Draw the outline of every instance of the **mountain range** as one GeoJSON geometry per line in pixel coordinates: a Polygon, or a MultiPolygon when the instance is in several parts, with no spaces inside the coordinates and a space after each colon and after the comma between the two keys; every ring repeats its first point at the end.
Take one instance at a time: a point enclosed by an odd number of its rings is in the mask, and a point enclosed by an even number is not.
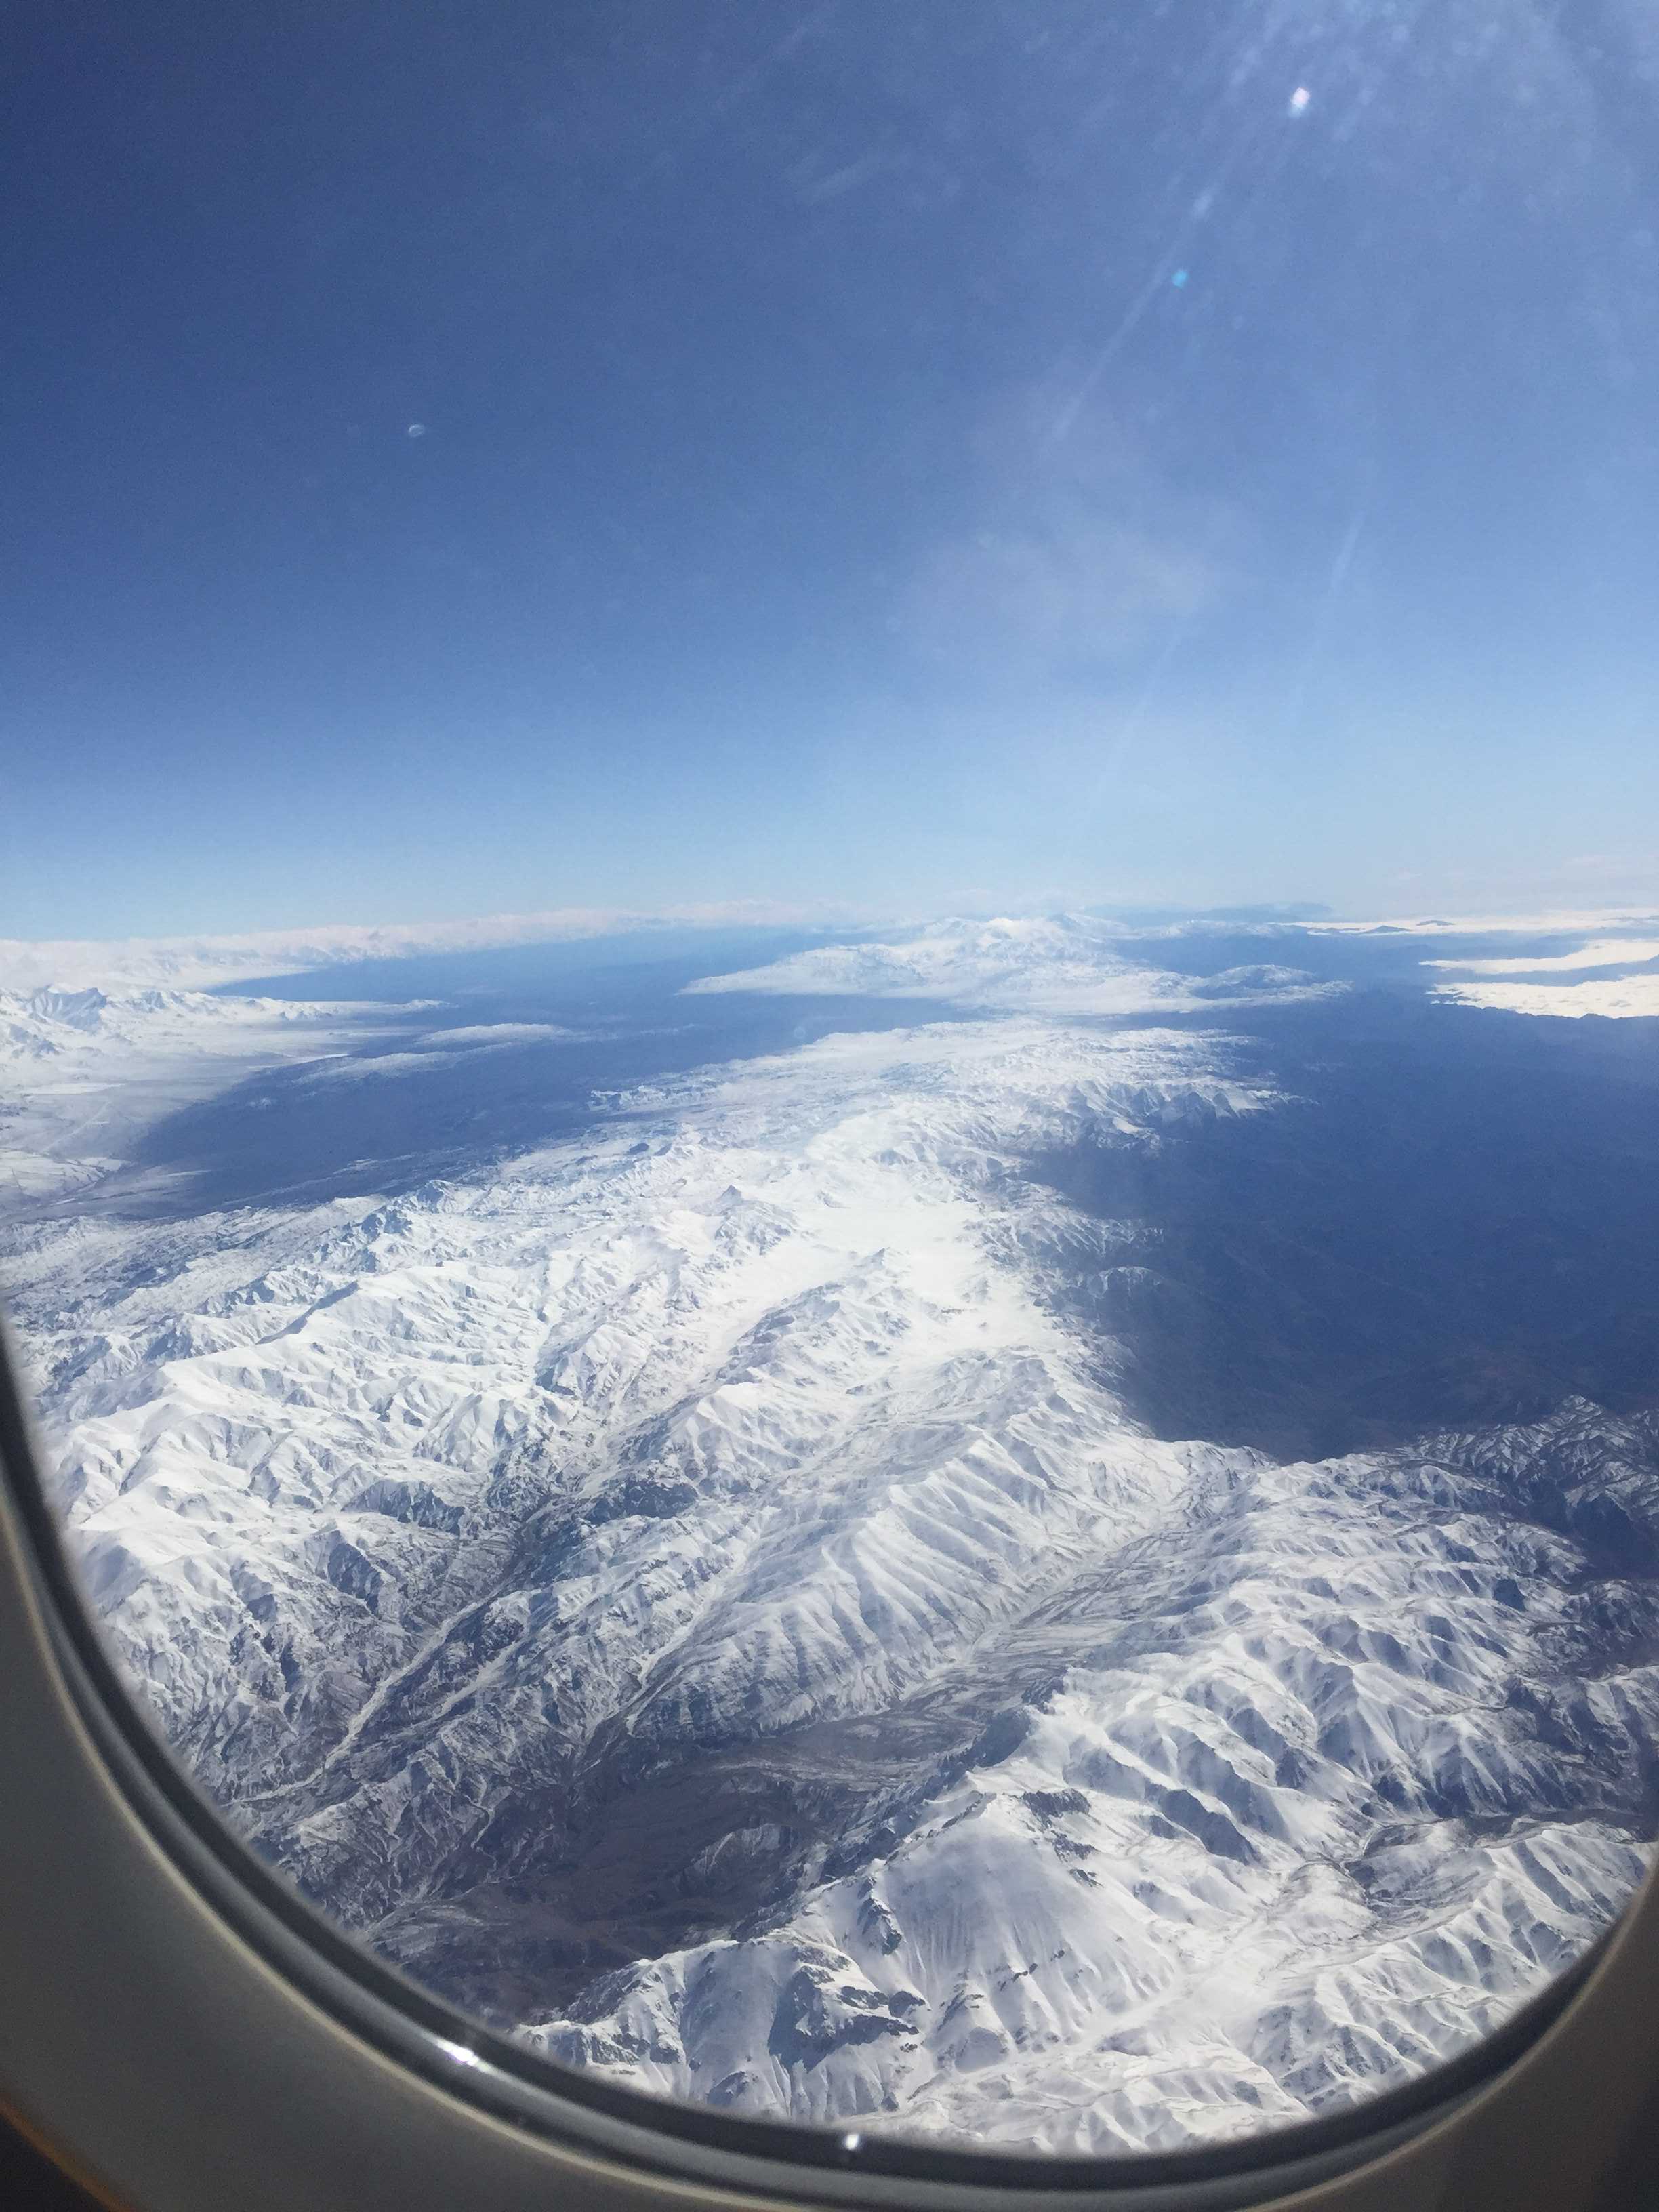
{"type": "MultiPolygon", "coordinates": [[[[852,991],[844,1030],[596,1092],[580,1130],[379,1191],[190,1210],[99,1210],[96,1182],[13,1214],[3,1266],[85,1584],[118,1654],[187,1767],[264,1856],[384,1955],[554,2058],[732,2111],[1071,2152],[1178,2147],[1325,2111],[1469,2046],[1593,1941],[1642,1878],[1659,1785],[1659,1415],[1566,1393],[1527,1417],[1378,1428],[1376,1443],[1309,1456],[1249,1441],[1209,1404],[1147,1401],[1148,1316],[1166,1330],[1186,1234],[1158,1198],[1203,1159],[1318,1154],[1318,1105],[1236,1021],[1312,1018],[1343,991],[1275,963],[1160,980],[1087,925],[969,924],[892,947],[824,948],[699,985],[693,996],[852,991]],[[892,989],[977,1015],[860,1028],[860,1003],[892,989]],[[1204,1015],[1185,1026],[1087,1018],[1090,991],[1204,1015]]],[[[82,1030],[273,1019],[185,1002],[122,1014],[89,993],[13,1018],[82,1030]]],[[[553,1019],[456,1028],[485,1087],[534,1030],[542,1053],[577,1032],[553,1019]]],[[[381,1065],[311,1007],[316,1081],[381,1065]]]]}

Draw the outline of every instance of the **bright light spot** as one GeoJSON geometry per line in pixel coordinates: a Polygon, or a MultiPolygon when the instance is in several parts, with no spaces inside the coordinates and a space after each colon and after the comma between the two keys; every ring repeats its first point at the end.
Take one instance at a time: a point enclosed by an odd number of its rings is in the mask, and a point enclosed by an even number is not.
{"type": "Polygon", "coordinates": [[[418,439],[426,434],[426,426],[420,422],[411,422],[407,428],[407,436],[411,439],[418,439]]]}
{"type": "Polygon", "coordinates": [[[1183,267],[1173,272],[1170,281],[1172,285],[1178,289],[1185,287],[1188,280],[1189,272],[1183,267]]]}
{"type": "Polygon", "coordinates": [[[1291,96],[1288,111],[1291,115],[1298,116],[1305,111],[1310,102],[1311,95],[1310,89],[1305,87],[1297,87],[1291,96]]]}
{"type": "Polygon", "coordinates": [[[465,2047],[444,2039],[436,2039],[440,2047],[451,2060],[459,2064],[477,2067],[483,2065],[483,2062],[477,2053],[465,2047]]]}
{"type": "Polygon", "coordinates": [[[854,2132],[846,2135],[843,2138],[843,2148],[849,2152],[856,2152],[860,2146],[862,2139],[860,2133],[854,2132]]]}

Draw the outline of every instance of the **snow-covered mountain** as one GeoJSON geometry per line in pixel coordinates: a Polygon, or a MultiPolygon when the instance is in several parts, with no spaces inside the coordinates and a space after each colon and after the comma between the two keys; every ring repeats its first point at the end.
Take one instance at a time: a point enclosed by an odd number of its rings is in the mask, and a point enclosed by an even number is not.
{"type": "Polygon", "coordinates": [[[242,1053],[267,1060],[276,1056],[275,1037],[284,1032],[314,1030],[320,1023],[343,1025],[358,1009],[264,997],[219,997],[202,992],[147,989],[110,995],[94,987],[72,991],[48,986],[26,994],[0,992],[0,1065],[52,1059],[66,1054],[89,1057],[119,1049],[211,1054],[242,1053]]]}
{"type": "Polygon", "coordinates": [[[389,1009],[374,1006],[216,996],[202,992],[149,989],[109,993],[90,985],[76,990],[46,986],[27,993],[0,992],[0,1216],[44,1201],[69,1200],[124,1166],[128,1150],[149,1126],[185,1104],[225,1089],[251,1070],[343,1053],[387,1025],[389,1009]]]}
{"type": "Polygon", "coordinates": [[[50,1202],[88,1203],[94,1188],[126,1167],[148,1132],[170,1115],[223,1094],[246,1079],[283,1068],[301,1071],[307,1085],[355,1085],[449,1066],[529,1045],[581,1041],[581,1032],[546,1021],[432,1025],[435,1000],[335,1002],[150,990],[108,994],[95,987],[72,992],[53,988],[0,997],[0,1218],[50,1202]],[[385,1048],[395,1031],[404,1048],[385,1048]]]}
{"type": "Polygon", "coordinates": [[[1320,981],[1296,969],[1272,964],[1237,967],[1204,976],[1165,971],[1127,956],[1122,926],[1083,914],[1004,918],[984,921],[949,918],[886,941],[831,945],[805,951],[757,969],[701,979],[687,988],[691,994],[741,991],[874,997],[916,997],[1017,1012],[1117,1016],[1200,1011],[1219,1005],[1243,1006],[1301,1001],[1334,994],[1343,986],[1320,981]]]}
{"type": "MultiPolygon", "coordinates": [[[[1130,1411],[1128,1351],[1103,1325],[1158,1290],[1161,1226],[1066,1203],[1042,1167],[1060,1158],[1144,1158],[1310,1109],[1230,1037],[1030,1014],[847,1035],[612,1092],[573,1138],[386,1195],[144,1221],[60,1209],[6,1232],[3,1266],[93,1601],[183,1757],[257,1844],[367,1941],[543,2050],[647,2089],[738,2109],[1070,2150],[1172,2145],[1302,2116],[1462,2050],[1583,1949],[1640,1878],[1659,1773],[1659,1421],[1571,1401],[1548,1419],[1289,1467],[1251,1449],[1152,1436],[1130,1411]]],[[[1069,990],[1074,936],[979,945],[963,924],[933,939],[960,996],[968,967],[1069,990]]]]}
{"type": "MultiPolygon", "coordinates": [[[[1580,1402],[1539,1428],[1498,1439],[1446,1436],[1419,1450],[1289,1468],[1230,1465],[1182,1498],[1170,1526],[1056,1570],[1053,1591],[981,1640],[962,1671],[985,1698],[976,1741],[860,1802],[856,1843],[830,1850],[819,1875],[730,1935],[616,1973],[530,2031],[536,2046],[642,2087],[750,2111],[827,2120],[885,2113],[908,2130],[1083,2153],[1172,2146],[1296,2118],[1432,2063],[1492,2028],[1600,1931],[1639,1878],[1659,1674],[1646,1658],[1653,1598],[1617,1583],[1583,1589],[1583,1553],[1553,1530],[1512,1517],[1512,1486],[1550,1486],[1571,1455],[1600,1470],[1628,1454],[1642,1467],[1644,1504],[1655,1503],[1659,1434],[1632,1431],[1580,1402]]],[[[741,1831],[716,1848],[764,1855],[784,1846],[776,1823],[741,1831]]],[[[963,1697],[957,1681],[899,1705],[913,1730],[943,1698],[963,1697]]]]}
{"type": "Polygon", "coordinates": [[[573,908],[402,924],[329,924],[307,928],[145,939],[33,940],[0,939],[0,988],[26,994],[42,988],[128,993],[144,988],[191,990],[418,957],[574,943],[624,934],[667,937],[677,928],[846,928],[867,925],[876,916],[838,902],[739,899],[649,910],[573,908]]]}

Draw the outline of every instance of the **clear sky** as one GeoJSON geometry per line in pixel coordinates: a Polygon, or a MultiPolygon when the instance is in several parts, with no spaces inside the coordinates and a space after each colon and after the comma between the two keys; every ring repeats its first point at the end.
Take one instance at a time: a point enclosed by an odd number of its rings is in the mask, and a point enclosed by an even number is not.
{"type": "Polygon", "coordinates": [[[1348,912],[1659,894],[1659,38],[1645,0],[570,0],[149,7],[40,1],[13,16],[7,163],[4,654],[0,935],[142,933],[434,917],[515,908],[823,897],[912,910],[1040,901],[1321,899],[1348,912]]]}

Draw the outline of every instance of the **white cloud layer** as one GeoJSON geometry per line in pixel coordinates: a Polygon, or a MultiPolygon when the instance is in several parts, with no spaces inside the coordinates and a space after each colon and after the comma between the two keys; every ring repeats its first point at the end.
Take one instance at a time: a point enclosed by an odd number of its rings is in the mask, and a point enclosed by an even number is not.
{"type": "Polygon", "coordinates": [[[1624,1018],[1659,1017],[1659,973],[1645,973],[1614,980],[1595,979],[1570,984],[1498,981],[1441,985],[1436,995],[1463,1004],[1537,1016],[1624,1018]]]}
{"type": "Polygon", "coordinates": [[[1480,975],[1533,975],[1553,972],[1626,966],[1659,957],[1659,939],[1635,938],[1600,939],[1559,955],[1547,957],[1496,957],[1462,961],[1445,958],[1424,961],[1424,966],[1480,975]]]}
{"type": "Polygon", "coordinates": [[[1447,920],[1439,917],[1372,925],[1324,924],[1321,927],[1427,935],[1511,935],[1580,940],[1557,952],[1459,958],[1446,957],[1423,959],[1422,968],[1443,972],[1448,979],[1435,985],[1435,995],[1457,1004],[1536,1016],[1561,1017],[1644,1018],[1659,1015],[1659,970],[1642,971],[1642,963],[1659,961],[1659,917],[1646,909],[1589,913],[1555,913],[1447,920]],[[1638,969],[1624,975],[1595,975],[1593,970],[1638,969]]]}
{"type": "Polygon", "coordinates": [[[1659,913],[1649,907],[1456,915],[1450,914],[1369,920],[1322,919],[1309,922],[1306,927],[1323,933],[1388,933],[1455,937],[1494,934],[1583,936],[1621,929],[1652,931],[1659,927],[1659,913]]]}
{"type": "Polygon", "coordinates": [[[258,977],[298,974],[365,961],[505,948],[672,927],[846,927],[880,920],[866,909],[818,903],[741,900],[646,911],[582,907],[408,924],[324,926],[310,929],[116,940],[0,940],[0,989],[27,993],[47,987],[128,990],[155,986],[196,989],[258,977]]]}

